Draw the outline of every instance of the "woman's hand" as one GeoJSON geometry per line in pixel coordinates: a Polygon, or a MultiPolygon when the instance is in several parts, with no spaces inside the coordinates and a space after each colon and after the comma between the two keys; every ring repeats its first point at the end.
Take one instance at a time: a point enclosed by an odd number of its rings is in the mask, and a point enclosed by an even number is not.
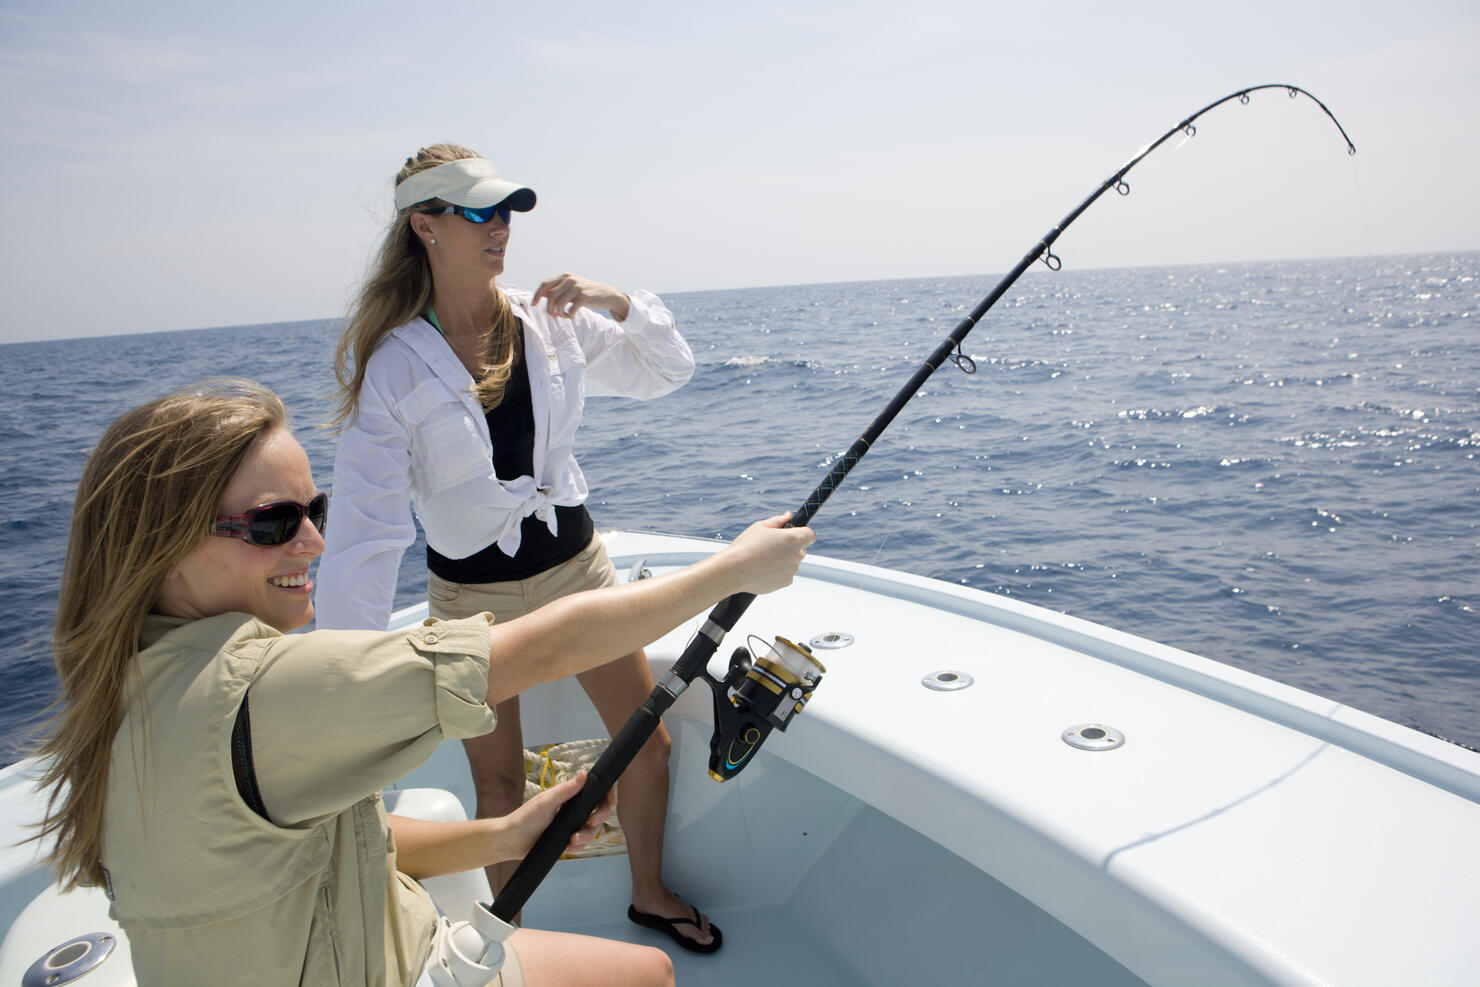
{"type": "Polygon", "coordinates": [[[544,280],[532,297],[532,303],[537,305],[541,299],[545,299],[548,312],[555,317],[572,318],[580,308],[606,309],[617,322],[625,321],[630,311],[630,299],[626,294],[611,286],[568,273],[544,280]]]}
{"type": "Polygon", "coordinates": [[[734,560],[741,570],[740,574],[744,593],[765,594],[790,585],[810,544],[816,540],[816,533],[808,526],[790,528],[784,527],[791,516],[789,512],[754,523],[738,536],[726,551],[735,555],[734,560]]]}
{"type": "MultiPolygon", "coordinates": [[[[509,814],[501,817],[458,821],[431,821],[392,814],[386,818],[396,840],[398,870],[417,880],[470,870],[505,861],[517,861],[524,857],[564,803],[581,790],[585,781],[585,772],[579,772],[575,777],[540,793],[509,814]]],[[[616,804],[615,790],[611,790],[567,844],[567,851],[578,850],[592,841],[616,804]]]]}
{"type": "MultiPolygon", "coordinates": [[[[537,794],[503,818],[507,825],[511,854],[503,859],[515,860],[522,859],[551,822],[562,805],[582,790],[587,772],[581,771],[571,778],[537,794]]],[[[592,841],[616,805],[616,791],[613,787],[593,811],[581,828],[572,835],[566,847],[567,852],[575,852],[592,841]]]]}

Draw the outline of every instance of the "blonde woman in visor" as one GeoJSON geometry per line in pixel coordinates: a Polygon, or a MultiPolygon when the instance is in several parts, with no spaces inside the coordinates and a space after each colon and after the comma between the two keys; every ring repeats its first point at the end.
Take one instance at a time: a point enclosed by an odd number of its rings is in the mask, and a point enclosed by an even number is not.
{"type": "MultiPolygon", "coordinates": [[[[52,795],[42,830],[63,886],[100,885],[127,936],[138,983],[155,987],[198,985],[407,987],[411,984],[597,987],[673,984],[672,962],[660,950],[607,940],[511,927],[479,910],[460,927],[440,918],[416,880],[522,857],[564,801],[580,790],[581,777],[549,789],[504,818],[442,823],[386,816],[380,791],[424,762],[444,737],[472,737],[493,728],[492,706],[538,682],[585,672],[662,634],[735,591],[767,592],[789,583],[812,537],[809,528],[784,529],[784,516],[754,525],[716,556],[661,578],[567,596],[530,617],[494,622],[485,614],[389,632],[329,631],[289,634],[314,618],[309,567],[322,550],[328,509],[277,397],[259,385],[234,380],[170,395],[121,415],[102,437],[79,482],[59,599],[54,645],[64,706],[42,750],[52,795]],[[460,966],[473,930],[479,950],[460,966]]],[[[600,807],[571,845],[587,843],[611,806],[600,807]]]]}
{"type": "MultiPolygon", "coordinates": [[[[319,572],[318,627],[383,629],[390,615],[402,553],[415,539],[413,507],[426,535],[430,613],[449,619],[486,611],[505,621],[574,591],[616,584],[616,575],[584,505],[589,488],[572,450],[587,394],[653,399],[684,385],[694,370],[693,356],[659,297],[565,274],[546,280],[532,293],[501,286],[513,217],[535,207],[533,190],[502,178],[492,164],[464,146],[438,144],[409,157],[396,178],[396,214],[339,340],[336,357],[342,428],[334,471],[335,520],[319,572]]],[[[620,779],[621,817],[633,880],[630,919],[663,931],[685,948],[708,953],[721,945],[720,931],[664,885],[661,868],[671,740],[661,726],[620,779]]],[[[499,703],[495,732],[465,741],[481,818],[506,814],[521,804],[525,779],[518,695],[499,703]]],[[[610,732],[615,732],[653,689],[646,657],[640,646],[578,677],[610,732]]],[[[513,870],[512,863],[487,870],[495,893],[513,870]]]]}

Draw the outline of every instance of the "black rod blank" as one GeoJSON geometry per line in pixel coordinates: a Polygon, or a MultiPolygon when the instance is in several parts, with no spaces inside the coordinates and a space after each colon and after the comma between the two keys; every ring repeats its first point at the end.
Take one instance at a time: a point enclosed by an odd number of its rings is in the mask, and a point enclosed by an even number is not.
{"type": "MultiPolygon", "coordinates": [[[[755,598],[753,594],[737,594],[716,604],[704,626],[639,709],[628,720],[590,771],[582,791],[565,803],[499,893],[490,911],[505,922],[517,914],[562,854],[571,836],[580,828],[657,727],[663,713],[704,668],[722,640],[755,598]]],[[[1336,126],[1352,155],[1356,149],[1344,129],[1324,103],[1300,87],[1287,84],[1265,84],[1242,89],[1213,102],[1191,115],[1133,156],[1036,243],[926,359],[857,440],[842,454],[826,477],[791,518],[787,526],[806,525],[935,370],[948,359],[966,361],[960,354],[960,344],[979,321],[1034,262],[1041,260],[1053,270],[1061,266],[1051,247],[1061,234],[1106,191],[1113,187],[1123,195],[1130,191],[1123,178],[1139,162],[1179,131],[1193,137],[1195,120],[1233,98],[1247,105],[1250,93],[1265,89],[1285,89],[1292,100],[1302,94],[1312,100],[1336,126]]]]}

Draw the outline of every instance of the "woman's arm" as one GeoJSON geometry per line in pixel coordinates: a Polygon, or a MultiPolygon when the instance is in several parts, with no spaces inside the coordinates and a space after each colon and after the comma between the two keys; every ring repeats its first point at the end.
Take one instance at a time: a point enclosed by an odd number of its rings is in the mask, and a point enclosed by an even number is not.
{"type": "MultiPolygon", "coordinates": [[[[398,870],[417,880],[479,868],[504,861],[521,859],[547,827],[560,806],[583,788],[586,774],[583,770],[572,778],[540,793],[506,816],[455,822],[436,822],[395,815],[387,816],[396,841],[398,870]]],[[[616,793],[614,788],[567,844],[567,851],[579,850],[593,839],[615,806],[616,793]]]]}
{"type": "Polygon", "coordinates": [[[406,548],[414,542],[416,534],[411,512],[411,457],[409,437],[369,375],[361,389],[358,412],[341,433],[336,454],[330,510],[325,533],[325,553],[319,563],[315,583],[315,625],[321,629],[384,629],[392,612],[400,560],[406,548]]]}
{"type": "Polygon", "coordinates": [[[494,728],[492,705],[535,684],[591,668],[649,643],[720,599],[737,592],[766,592],[789,583],[814,535],[809,528],[781,528],[785,515],[752,526],[729,547],[706,560],[657,578],[570,596],[508,623],[478,619],[435,621],[394,632],[332,631],[279,635],[257,630],[257,622],[243,624],[242,659],[259,665],[250,689],[252,742],[258,784],[271,821],[282,826],[302,825],[339,811],[419,767],[444,738],[475,736],[494,728]]]}
{"type": "Polygon", "coordinates": [[[809,527],[784,528],[789,513],[753,524],[724,551],[661,577],[566,596],[518,619],[492,625],[488,699],[490,707],[540,682],[563,678],[602,664],[643,647],[720,600],[737,593],[767,593],[790,584],[815,534],[809,527]]]}
{"type": "Polygon", "coordinates": [[[567,273],[544,280],[532,296],[531,304],[536,306],[542,298],[546,301],[547,310],[554,316],[572,319],[576,312],[583,308],[594,308],[607,310],[617,322],[625,322],[630,312],[630,296],[612,286],[567,273]]]}
{"type": "Polygon", "coordinates": [[[589,396],[609,395],[648,399],[667,394],[686,383],[694,374],[695,362],[691,349],[676,328],[674,316],[657,295],[640,290],[627,294],[611,286],[568,274],[545,280],[529,301],[534,316],[568,321],[586,359],[586,391],[589,396]],[[610,312],[611,319],[600,314],[600,308],[610,312]],[[545,309],[538,308],[543,297],[545,309]]]}

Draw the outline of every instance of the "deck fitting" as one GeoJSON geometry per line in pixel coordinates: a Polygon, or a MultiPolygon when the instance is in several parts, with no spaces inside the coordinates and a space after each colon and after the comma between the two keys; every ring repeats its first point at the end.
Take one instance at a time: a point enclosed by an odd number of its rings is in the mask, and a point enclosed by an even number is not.
{"type": "Polygon", "coordinates": [[[974,683],[974,678],[967,673],[951,670],[940,670],[925,676],[921,681],[926,688],[938,691],[954,691],[967,688],[974,683]]]}
{"type": "Polygon", "coordinates": [[[79,936],[55,947],[35,962],[22,977],[21,987],[57,987],[74,982],[104,962],[113,951],[118,941],[106,931],[79,936]]]}
{"type": "Polygon", "coordinates": [[[1092,751],[1103,751],[1116,749],[1124,744],[1125,738],[1123,732],[1103,724],[1087,723],[1070,727],[1063,732],[1062,738],[1068,745],[1077,749],[1092,751]]]}

